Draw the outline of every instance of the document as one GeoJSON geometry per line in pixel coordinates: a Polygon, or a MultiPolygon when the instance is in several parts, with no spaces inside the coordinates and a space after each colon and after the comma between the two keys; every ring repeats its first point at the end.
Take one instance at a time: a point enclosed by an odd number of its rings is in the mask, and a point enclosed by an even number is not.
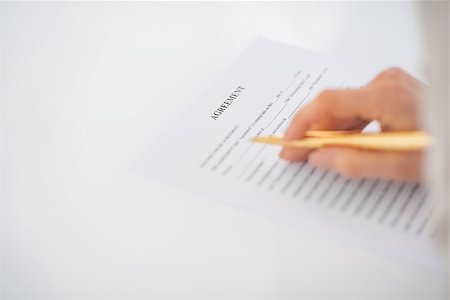
{"type": "Polygon", "coordinates": [[[435,233],[430,220],[435,212],[428,187],[412,183],[397,183],[374,179],[351,180],[333,172],[313,167],[307,163],[285,162],[278,157],[279,147],[252,143],[248,141],[253,137],[283,133],[297,112],[325,88],[362,87],[380,70],[371,70],[347,63],[333,60],[324,56],[291,46],[262,39],[258,39],[247,49],[200,95],[187,108],[182,115],[151,144],[139,162],[139,169],[144,175],[167,182],[196,194],[292,223],[322,235],[347,243],[351,243],[396,259],[402,259],[423,265],[437,267],[441,264],[434,245],[435,233]]]}

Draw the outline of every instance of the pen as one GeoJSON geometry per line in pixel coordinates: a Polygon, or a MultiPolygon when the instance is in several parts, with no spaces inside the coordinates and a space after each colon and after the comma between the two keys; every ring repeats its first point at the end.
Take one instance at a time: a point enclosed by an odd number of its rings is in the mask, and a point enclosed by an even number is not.
{"type": "Polygon", "coordinates": [[[339,147],[348,147],[381,151],[417,151],[422,150],[430,146],[432,142],[431,138],[426,132],[420,131],[402,131],[392,132],[370,133],[362,133],[358,131],[307,131],[304,139],[289,141],[285,141],[281,135],[276,135],[256,137],[251,139],[252,142],[275,145],[279,145],[284,147],[303,148],[315,149],[315,148],[336,146],[339,147]]]}

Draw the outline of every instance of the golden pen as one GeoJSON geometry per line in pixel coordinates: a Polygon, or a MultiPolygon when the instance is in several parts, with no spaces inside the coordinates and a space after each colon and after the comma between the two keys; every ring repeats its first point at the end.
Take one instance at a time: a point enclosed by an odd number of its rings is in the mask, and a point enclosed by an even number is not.
{"type": "Polygon", "coordinates": [[[281,135],[254,137],[251,141],[258,143],[277,145],[286,147],[303,148],[307,148],[311,149],[323,147],[348,147],[381,151],[420,151],[430,146],[432,142],[431,138],[425,131],[402,131],[374,133],[362,133],[358,131],[307,131],[304,139],[289,141],[285,141],[281,135]]]}

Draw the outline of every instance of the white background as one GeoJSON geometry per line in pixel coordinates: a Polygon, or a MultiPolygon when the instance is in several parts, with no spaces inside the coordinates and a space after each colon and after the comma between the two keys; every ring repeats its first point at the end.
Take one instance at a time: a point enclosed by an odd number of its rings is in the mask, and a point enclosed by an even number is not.
{"type": "MultiPolygon", "coordinates": [[[[2,288],[6,299],[55,298],[98,299],[104,297],[139,297],[149,299],[283,298],[358,299],[436,299],[444,296],[445,278],[431,272],[380,257],[367,251],[309,235],[307,229],[295,228],[203,198],[197,197],[136,175],[129,171],[129,166],[156,134],[168,124],[196,94],[258,35],[381,68],[398,65],[421,77],[423,55],[420,23],[412,3],[365,2],[343,3],[326,3],[0,3],[1,60],[2,166],[3,186],[1,192],[2,248],[2,288]]],[[[182,156],[182,149],[167,149],[182,156]]]]}

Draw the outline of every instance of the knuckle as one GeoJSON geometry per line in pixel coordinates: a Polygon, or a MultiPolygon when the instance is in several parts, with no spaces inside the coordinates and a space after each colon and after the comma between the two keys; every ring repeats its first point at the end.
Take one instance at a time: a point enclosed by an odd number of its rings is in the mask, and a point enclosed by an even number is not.
{"type": "Polygon", "coordinates": [[[391,67],[383,72],[386,77],[394,78],[401,77],[404,75],[405,75],[405,71],[402,69],[398,67],[391,67]]]}
{"type": "Polygon", "coordinates": [[[316,100],[318,104],[324,104],[331,100],[333,98],[334,92],[332,90],[328,89],[327,90],[323,90],[318,96],[316,100]]]}
{"type": "Polygon", "coordinates": [[[407,74],[404,70],[398,67],[392,67],[385,70],[380,73],[375,77],[374,82],[380,82],[389,81],[402,78],[407,74]]]}
{"type": "Polygon", "coordinates": [[[332,97],[334,93],[334,91],[330,89],[326,89],[320,92],[322,93],[319,94],[319,98],[322,98],[327,99],[332,97]]]}
{"type": "Polygon", "coordinates": [[[308,116],[309,112],[309,111],[308,107],[304,107],[303,109],[300,109],[296,112],[291,124],[299,124],[303,123],[306,118],[305,116],[308,116]]]}

